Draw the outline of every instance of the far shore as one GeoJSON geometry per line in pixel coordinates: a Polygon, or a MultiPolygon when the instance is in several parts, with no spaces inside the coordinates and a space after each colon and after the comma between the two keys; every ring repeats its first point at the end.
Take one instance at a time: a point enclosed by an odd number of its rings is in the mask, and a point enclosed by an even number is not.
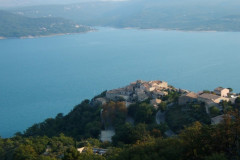
{"type": "Polygon", "coordinates": [[[154,28],[144,29],[140,28],[140,29],[145,30],[154,30],[167,31],[171,31],[186,32],[230,32],[228,31],[224,31],[210,30],[188,30],[174,29],[160,28],[154,28]]]}
{"type": "MultiPolygon", "coordinates": [[[[176,29],[161,28],[148,28],[134,27],[125,27],[121,29],[130,29],[143,30],[152,30],[152,31],[156,30],[161,31],[171,31],[186,32],[239,32],[237,31],[224,31],[210,30],[190,30],[176,29]]],[[[122,28],[118,28],[120,29],[122,28]]]]}
{"type": "Polygon", "coordinates": [[[82,34],[90,32],[94,32],[97,30],[95,29],[92,30],[84,32],[70,33],[63,33],[53,34],[45,35],[31,36],[33,35],[18,37],[0,37],[0,41],[2,39],[33,39],[37,38],[52,37],[56,36],[71,35],[82,34]]]}
{"type": "MultiPolygon", "coordinates": [[[[209,30],[186,30],[176,29],[160,28],[147,28],[131,27],[125,27],[121,28],[117,27],[113,27],[109,26],[109,27],[96,26],[96,28],[107,28],[120,29],[124,29],[131,30],[129,29],[142,30],[151,30],[155,31],[153,30],[165,31],[169,31],[186,32],[240,32],[238,31],[225,31],[209,30]]],[[[0,40],[7,39],[32,39],[39,38],[50,37],[57,36],[70,35],[81,34],[90,32],[94,32],[98,30],[99,29],[95,29],[88,31],[84,32],[70,33],[63,33],[53,34],[45,35],[31,36],[33,35],[18,37],[1,37],[0,35],[0,40]]]]}
{"type": "Polygon", "coordinates": [[[240,31],[232,30],[199,30],[195,29],[194,31],[194,29],[190,30],[178,29],[160,28],[149,28],[133,27],[117,27],[107,26],[101,27],[103,26],[98,26],[96,27],[105,28],[121,29],[131,30],[129,29],[142,30],[147,30],[145,31],[149,30],[152,31],[150,30],[155,31],[153,30],[160,31],[169,31],[184,32],[204,32],[208,33],[223,32],[240,32],[240,31]]]}

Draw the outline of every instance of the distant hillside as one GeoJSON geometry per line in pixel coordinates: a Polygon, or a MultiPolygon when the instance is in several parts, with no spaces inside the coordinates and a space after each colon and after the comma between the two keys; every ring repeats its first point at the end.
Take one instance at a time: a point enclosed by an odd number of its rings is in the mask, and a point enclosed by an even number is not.
{"type": "Polygon", "coordinates": [[[36,0],[32,1],[34,0],[0,0],[0,7],[11,7],[28,6],[39,5],[56,4],[68,4],[80,2],[87,1],[97,1],[95,0],[47,0],[49,1],[36,0]]]}
{"type": "Polygon", "coordinates": [[[60,18],[30,18],[23,16],[14,14],[4,11],[0,11],[0,37],[10,38],[29,37],[34,36],[32,37],[39,36],[45,36],[58,34],[73,33],[86,32],[90,30],[90,27],[79,25],[69,20],[67,20],[60,18]]]}
{"type": "Polygon", "coordinates": [[[55,5],[37,6],[20,8],[12,10],[13,12],[27,16],[34,17],[61,17],[73,20],[84,25],[97,26],[107,26],[124,28],[125,27],[133,27],[147,29],[154,28],[158,28],[176,30],[199,31],[240,31],[240,12],[239,8],[240,2],[236,0],[229,1],[225,0],[214,0],[210,1],[204,0],[181,0],[183,1],[175,0],[168,1],[166,0],[128,0],[130,1],[119,2],[121,1],[83,2],[78,4],[60,5],[55,5]]]}

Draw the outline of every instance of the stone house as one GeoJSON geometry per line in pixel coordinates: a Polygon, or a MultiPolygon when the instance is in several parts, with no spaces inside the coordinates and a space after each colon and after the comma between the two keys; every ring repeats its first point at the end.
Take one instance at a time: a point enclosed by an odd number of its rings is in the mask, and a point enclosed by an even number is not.
{"type": "Polygon", "coordinates": [[[147,82],[141,81],[140,87],[139,88],[145,91],[150,92],[155,91],[153,90],[159,89],[168,88],[168,86],[167,82],[161,81],[151,81],[147,82]]]}
{"type": "Polygon", "coordinates": [[[157,88],[168,88],[168,83],[163,81],[150,81],[149,84],[154,87],[157,88]]]}
{"type": "Polygon", "coordinates": [[[214,93],[222,97],[228,97],[229,92],[230,93],[229,89],[220,87],[219,87],[215,89],[214,88],[214,93]]]}
{"type": "Polygon", "coordinates": [[[97,105],[103,105],[107,103],[107,100],[104,98],[97,98],[94,100],[94,104],[97,105]]]}
{"type": "Polygon", "coordinates": [[[216,95],[208,93],[202,93],[204,94],[200,94],[198,97],[198,100],[201,101],[205,102],[210,100],[211,101],[218,104],[222,101],[224,100],[225,101],[229,101],[229,98],[223,97],[216,95]]]}
{"type": "Polygon", "coordinates": [[[229,98],[223,97],[216,95],[208,93],[202,93],[204,94],[200,94],[198,97],[198,101],[205,102],[206,108],[206,112],[209,113],[209,107],[214,106],[219,107],[217,108],[221,109],[219,105],[220,102],[223,101],[229,101],[229,98]]]}
{"type": "Polygon", "coordinates": [[[148,95],[146,94],[144,93],[146,92],[138,92],[136,93],[138,101],[143,101],[147,99],[148,99],[148,95]]]}
{"type": "Polygon", "coordinates": [[[117,99],[116,98],[120,93],[118,89],[114,90],[111,90],[106,92],[106,98],[113,100],[117,99]]]}
{"type": "Polygon", "coordinates": [[[128,88],[118,88],[120,89],[111,90],[106,92],[106,98],[113,100],[118,100],[119,98],[123,98],[124,100],[128,100],[131,93],[132,93],[131,90],[126,89],[128,88]]]}
{"type": "Polygon", "coordinates": [[[198,95],[197,94],[193,92],[188,92],[190,93],[187,93],[179,97],[178,102],[179,105],[184,105],[188,103],[196,102],[198,97],[198,95]]]}
{"type": "Polygon", "coordinates": [[[223,120],[223,115],[221,115],[211,118],[211,124],[215,125],[221,123],[223,120]]]}
{"type": "Polygon", "coordinates": [[[143,84],[139,84],[141,85],[137,88],[144,91],[149,91],[150,86],[146,83],[141,83],[143,84]]]}

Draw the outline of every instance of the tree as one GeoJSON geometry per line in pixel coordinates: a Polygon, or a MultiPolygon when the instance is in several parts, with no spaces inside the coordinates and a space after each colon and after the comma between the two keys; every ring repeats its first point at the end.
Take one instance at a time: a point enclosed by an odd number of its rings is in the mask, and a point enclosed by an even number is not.
{"type": "Polygon", "coordinates": [[[14,152],[13,158],[15,159],[13,160],[36,160],[38,155],[37,154],[35,151],[32,146],[28,145],[20,145],[14,152]]]}
{"type": "Polygon", "coordinates": [[[80,156],[79,160],[106,160],[102,155],[94,154],[91,152],[87,152],[80,154],[80,156]]]}
{"type": "Polygon", "coordinates": [[[67,149],[64,154],[63,160],[79,160],[80,158],[80,153],[73,147],[71,147],[67,149]]]}
{"type": "Polygon", "coordinates": [[[210,113],[212,116],[216,116],[219,115],[220,111],[216,106],[213,106],[209,108],[210,113]]]}
{"type": "Polygon", "coordinates": [[[100,112],[101,108],[97,107],[92,107],[89,102],[91,101],[85,99],[82,103],[74,107],[74,108],[70,113],[65,116],[64,117],[61,113],[57,115],[55,119],[51,118],[46,119],[43,123],[36,124],[26,130],[23,136],[29,137],[32,136],[42,136],[47,135],[45,136],[52,137],[57,136],[61,133],[63,133],[68,136],[70,136],[78,140],[85,138],[93,137],[94,138],[98,138],[100,134],[101,127],[101,123],[100,112]]]}
{"type": "Polygon", "coordinates": [[[162,101],[159,105],[159,108],[161,111],[162,112],[166,111],[167,107],[167,103],[163,101],[163,103],[162,101]]]}
{"type": "Polygon", "coordinates": [[[127,114],[127,110],[125,102],[114,102],[112,101],[102,106],[103,110],[102,112],[102,116],[104,120],[106,127],[112,126],[116,127],[117,126],[125,123],[126,118],[127,114]]]}
{"type": "Polygon", "coordinates": [[[37,159],[40,160],[58,160],[56,158],[48,156],[41,156],[37,159]]]}
{"type": "Polygon", "coordinates": [[[125,124],[120,126],[117,128],[116,129],[116,133],[112,138],[113,144],[116,145],[120,142],[127,144],[130,144],[134,141],[131,138],[130,133],[131,133],[133,129],[133,125],[129,124],[130,123],[125,123],[125,124]]]}
{"type": "Polygon", "coordinates": [[[58,113],[56,117],[57,120],[59,120],[63,118],[64,117],[63,113],[58,113]]]}
{"type": "Polygon", "coordinates": [[[233,92],[233,89],[231,88],[226,88],[229,89],[229,92],[233,92]]]}
{"type": "Polygon", "coordinates": [[[183,143],[184,149],[185,159],[199,159],[209,152],[211,147],[209,147],[208,142],[209,144],[208,137],[211,135],[207,134],[210,132],[206,129],[205,128],[205,132],[202,132],[203,127],[201,123],[197,122],[196,122],[191,126],[186,128],[181,132],[179,136],[183,143]]]}
{"type": "Polygon", "coordinates": [[[138,141],[139,141],[143,142],[148,140],[150,138],[150,134],[146,127],[148,126],[145,124],[139,123],[141,124],[137,124],[131,131],[130,134],[130,138],[133,142],[134,143],[138,141]]]}
{"type": "Polygon", "coordinates": [[[105,155],[105,158],[108,160],[114,160],[118,158],[116,157],[119,157],[121,153],[122,155],[123,149],[122,148],[118,148],[114,147],[116,148],[112,148],[107,151],[105,155]]]}
{"type": "Polygon", "coordinates": [[[90,147],[100,147],[101,143],[98,139],[90,138],[87,139],[83,141],[79,143],[81,143],[81,146],[90,147]]]}
{"type": "Polygon", "coordinates": [[[134,118],[136,123],[144,123],[149,124],[154,122],[155,120],[155,119],[154,115],[156,111],[152,105],[144,103],[143,103],[139,105],[135,114],[134,118]]]}
{"type": "Polygon", "coordinates": [[[180,140],[176,138],[170,138],[166,139],[156,139],[138,143],[130,146],[126,148],[119,152],[115,152],[115,156],[107,156],[107,160],[169,160],[177,160],[182,159],[181,155],[182,155],[183,148],[180,140]]]}
{"type": "Polygon", "coordinates": [[[215,153],[210,156],[205,157],[204,160],[227,160],[227,159],[224,154],[221,154],[215,153]]]}
{"type": "Polygon", "coordinates": [[[235,108],[240,109],[240,97],[237,97],[235,100],[235,108]]]}
{"type": "Polygon", "coordinates": [[[232,101],[221,101],[220,104],[223,108],[224,113],[228,113],[227,112],[232,110],[233,108],[231,102],[232,101]]]}

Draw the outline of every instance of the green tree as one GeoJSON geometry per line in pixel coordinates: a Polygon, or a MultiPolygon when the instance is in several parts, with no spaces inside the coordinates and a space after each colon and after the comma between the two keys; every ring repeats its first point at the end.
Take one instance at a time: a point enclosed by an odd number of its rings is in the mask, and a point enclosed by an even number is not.
{"type": "Polygon", "coordinates": [[[67,149],[64,153],[64,155],[63,160],[79,160],[80,158],[80,153],[73,147],[71,147],[67,149]]]}
{"type": "Polygon", "coordinates": [[[161,111],[162,112],[166,111],[167,107],[167,103],[163,101],[163,103],[162,101],[159,105],[159,108],[161,111]]]}
{"type": "Polygon", "coordinates": [[[136,123],[145,123],[149,124],[155,122],[155,116],[154,116],[156,111],[152,105],[144,103],[143,103],[141,104],[140,104],[135,114],[134,118],[136,123]]]}
{"type": "Polygon", "coordinates": [[[184,151],[185,159],[200,159],[209,151],[208,142],[206,137],[210,136],[207,131],[203,134],[207,134],[207,136],[203,136],[202,128],[203,128],[202,124],[198,122],[196,122],[191,126],[186,128],[181,132],[179,136],[183,143],[184,149],[185,149],[184,151]]]}
{"type": "Polygon", "coordinates": [[[209,109],[211,116],[216,116],[220,114],[220,110],[215,106],[210,107],[209,109]]]}
{"type": "Polygon", "coordinates": [[[105,124],[106,127],[113,126],[115,127],[125,123],[126,118],[127,114],[127,108],[125,102],[114,102],[112,101],[102,106],[103,110],[102,112],[102,116],[104,120],[105,124]]]}
{"type": "Polygon", "coordinates": [[[217,153],[213,154],[204,158],[204,160],[227,160],[227,159],[224,154],[220,154],[217,153]]]}
{"type": "Polygon", "coordinates": [[[107,160],[169,160],[177,160],[182,159],[182,154],[183,148],[180,140],[176,138],[169,138],[167,139],[156,139],[138,143],[131,146],[123,149],[122,151],[118,152],[113,156],[107,157],[107,160]]]}
{"type": "Polygon", "coordinates": [[[13,160],[36,160],[38,155],[37,154],[35,151],[32,146],[28,145],[20,145],[14,152],[13,158],[15,159],[13,160]]]}
{"type": "Polygon", "coordinates": [[[80,142],[81,146],[86,147],[100,147],[101,143],[98,139],[90,138],[87,139],[80,142]]]}
{"type": "Polygon", "coordinates": [[[39,156],[38,160],[58,160],[56,158],[48,156],[39,156]]]}
{"type": "Polygon", "coordinates": [[[78,140],[91,137],[96,138],[98,138],[100,134],[101,128],[101,119],[100,114],[101,108],[96,106],[97,107],[92,107],[89,100],[83,100],[82,103],[74,107],[74,108],[70,113],[65,116],[64,117],[61,113],[57,115],[55,119],[51,118],[46,119],[43,123],[36,124],[29,128],[25,131],[23,136],[27,137],[34,136],[42,136],[47,135],[45,136],[52,137],[57,136],[61,133],[63,133],[67,136],[74,138],[78,140]]]}
{"type": "Polygon", "coordinates": [[[229,92],[233,92],[233,89],[231,88],[226,88],[229,89],[229,92]]]}

